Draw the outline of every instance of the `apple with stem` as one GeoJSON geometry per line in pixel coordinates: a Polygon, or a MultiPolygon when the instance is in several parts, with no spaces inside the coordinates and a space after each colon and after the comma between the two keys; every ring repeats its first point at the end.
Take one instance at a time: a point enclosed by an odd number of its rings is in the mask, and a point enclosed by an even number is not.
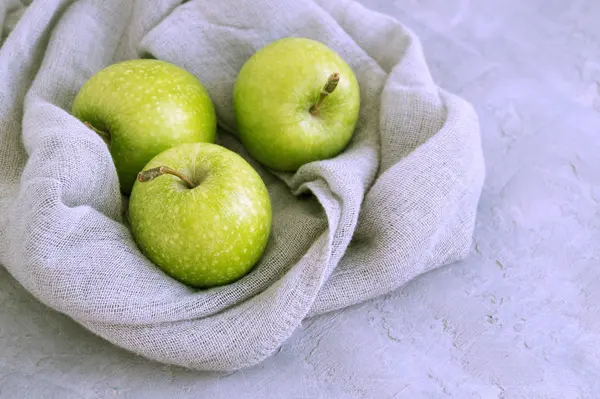
{"type": "Polygon", "coordinates": [[[241,156],[221,146],[207,143],[181,144],[155,156],[139,174],[132,191],[129,204],[129,218],[134,238],[145,255],[170,276],[192,287],[209,287],[231,283],[246,274],[260,258],[268,242],[272,219],[270,197],[261,177],[241,156]]]}
{"type": "Polygon", "coordinates": [[[216,134],[216,119],[215,112],[211,99],[202,85],[192,74],[177,66],[161,60],[139,59],[121,62],[109,66],[96,73],[82,86],[73,103],[72,113],[106,141],[115,164],[122,192],[129,195],[137,174],[152,157],[169,148],[182,143],[199,142],[214,142],[216,134]]]}
{"type": "Polygon", "coordinates": [[[342,152],[351,139],[358,119],[360,104],[360,94],[359,85],[351,68],[339,55],[322,43],[310,39],[290,37],[273,42],[255,53],[243,66],[236,80],[234,88],[234,104],[237,127],[241,141],[252,156],[263,164],[273,169],[284,171],[294,171],[309,162],[331,158],[342,152]]]}

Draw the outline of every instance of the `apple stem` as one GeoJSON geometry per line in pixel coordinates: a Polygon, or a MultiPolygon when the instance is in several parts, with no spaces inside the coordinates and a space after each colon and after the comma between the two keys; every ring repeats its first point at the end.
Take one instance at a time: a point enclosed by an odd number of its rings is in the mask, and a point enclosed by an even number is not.
{"type": "Polygon", "coordinates": [[[338,84],[340,77],[339,73],[335,72],[329,76],[327,81],[321,90],[317,103],[310,108],[310,113],[314,116],[320,116],[320,108],[325,98],[334,91],[338,84]]]}
{"type": "Polygon", "coordinates": [[[110,143],[110,134],[107,132],[105,132],[96,128],[90,123],[86,121],[84,124],[87,127],[92,130],[102,138],[107,144],[110,143]]]}
{"type": "Polygon", "coordinates": [[[160,176],[166,174],[170,174],[175,176],[182,180],[188,187],[188,188],[192,189],[196,187],[196,185],[182,173],[178,171],[165,166],[161,166],[143,171],[138,174],[137,179],[140,182],[147,182],[151,181],[160,176]]]}

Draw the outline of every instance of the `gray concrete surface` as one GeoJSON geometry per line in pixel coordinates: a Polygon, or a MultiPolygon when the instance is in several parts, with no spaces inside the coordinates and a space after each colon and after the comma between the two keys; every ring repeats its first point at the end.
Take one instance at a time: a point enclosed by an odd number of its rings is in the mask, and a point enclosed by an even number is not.
{"type": "Polygon", "coordinates": [[[599,398],[600,390],[600,192],[600,2],[593,0],[552,1],[486,0],[362,0],[368,7],[393,15],[420,34],[433,74],[440,85],[473,101],[481,119],[488,177],[481,203],[473,253],[469,259],[425,275],[393,294],[337,312],[308,320],[274,357],[254,368],[229,374],[195,372],[149,362],[104,342],[65,317],[46,308],[25,292],[5,271],[0,271],[0,398],[442,398],[599,398]]]}

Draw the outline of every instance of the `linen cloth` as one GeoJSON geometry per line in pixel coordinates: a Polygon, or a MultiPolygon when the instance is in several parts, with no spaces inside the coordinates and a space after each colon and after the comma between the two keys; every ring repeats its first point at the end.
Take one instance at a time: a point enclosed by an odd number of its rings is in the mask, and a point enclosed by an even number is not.
{"type": "MultiPolygon", "coordinates": [[[[485,174],[477,118],[470,104],[438,87],[431,78],[417,37],[395,20],[367,10],[353,2],[341,0],[295,1],[291,0],[211,1],[96,1],[38,0],[29,5],[0,48],[0,262],[35,297],[116,345],[155,360],[197,369],[230,370],[254,365],[274,352],[306,317],[348,306],[388,292],[430,269],[464,258],[469,253],[476,211],[485,174]],[[122,217],[127,201],[120,194],[116,173],[106,144],[69,113],[72,101],[82,84],[101,68],[126,59],[155,57],[178,65],[193,73],[207,89],[215,105],[219,123],[219,143],[245,156],[267,183],[273,206],[273,231],[265,255],[252,272],[232,285],[205,290],[191,289],[166,276],[139,252],[122,217]],[[270,173],[248,157],[237,140],[232,101],[233,82],[245,61],[264,45],[285,36],[301,36],[321,41],[340,54],[354,70],[361,87],[361,112],[353,139],[346,151],[335,159],[307,164],[294,174],[270,173]]],[[[0,11],[0,17],[18,4],[8,3],[0,11]]]]}

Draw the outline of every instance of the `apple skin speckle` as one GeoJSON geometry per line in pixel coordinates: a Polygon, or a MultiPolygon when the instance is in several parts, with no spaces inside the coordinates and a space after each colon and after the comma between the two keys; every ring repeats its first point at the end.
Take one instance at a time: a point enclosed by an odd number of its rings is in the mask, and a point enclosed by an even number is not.
{"type": "Polygon", "coordinates": [[[82,86],[73,103],[72,112],[74,116],[102,131],[108,132],[110,136],[109,148],[115,164],[123,193],[129,194],[137,174],[152,157],[169,148],[182,143],[203,142],[214,142],[216,134],[216,115],[211,99],[199,80],[182,68],[161,60],[140,59],[121,62],[109,66],[96,73],[82,86]]]}
{"type": "Polygon", "coordinates": [[[163,175],[149,182],[135,181],[129,203],[129,213],[133,236],[144,254],[169,275],[185,284],[195,287],[209,287],[231,283],[249,272],[261,257],[269,240],[272,218],[270,198],[267,189],[258,173],[239,155],[223,147],[207,143],[181,144],[165,151],[155,157],[145,166],[145,170],[165,165],[184,174],[198,186],[192,189],[187,188],[177,176],[163,175]]]}

